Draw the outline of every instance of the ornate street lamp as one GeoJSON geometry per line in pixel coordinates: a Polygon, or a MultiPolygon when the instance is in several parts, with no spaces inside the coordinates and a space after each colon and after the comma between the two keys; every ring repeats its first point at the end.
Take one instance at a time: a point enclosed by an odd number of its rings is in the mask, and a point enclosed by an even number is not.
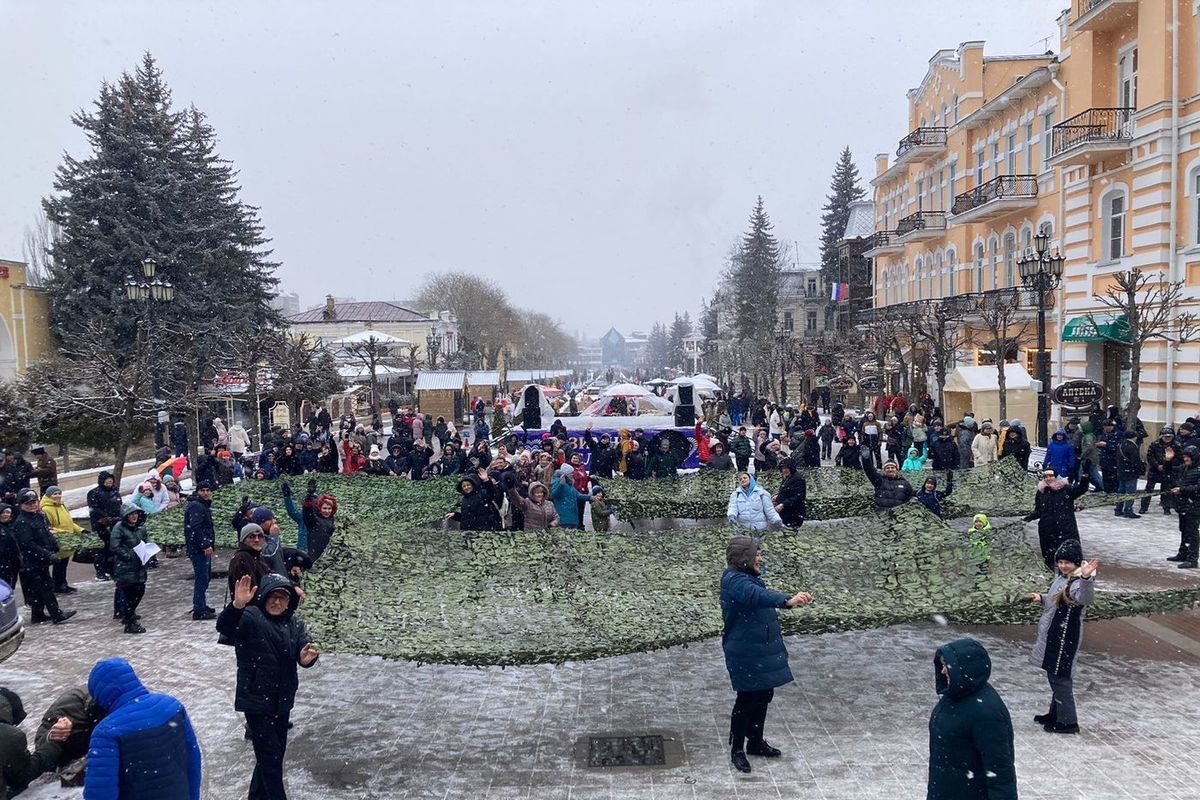
{"type": "Polygon", "coordinates": [[[426,336],[426,342],[427,346],[426,353],[428,363],[431,370],[436,368],[437,357],[440,352],[443,338],[432,331],[426,336]]]}
{"type": "MultiPolygon", "coordinates": [[[[126,301],[141,304],[143,320],[139,334],[149,337],[148,327],[157,304],[173,302],[174,298],[174,289],[171,282],[156,276],[156,261],[150,257],[141,262],[142,280],[138,280],[131,273],[124,282],[126,301]]],[[[167,420],[167,414],[162,408],[163,403],[160,397],[160,387],[156,372],[152,370],[152,392],[156,411],[155,430],[155,443],[157,448],[165,445],[165,424],[167,420]]]]}
{"type": "Polygon", "coordinates": [[[1049,253],[1049,235],[1042,232],[1033,237],[1035,250],[1017,261],[1022,281],[1026,287],[1036,294],[1038,347],[1037,362],[1037,378],[1041,384],[1037,405],[1037,444],[1041,447],[1047,446],[1048,438],[1050,359],[1046,348],[1045,321],[1046,295],[1056,289],[1061,281],[1065,259],[1059,252],[1049,253]]]}

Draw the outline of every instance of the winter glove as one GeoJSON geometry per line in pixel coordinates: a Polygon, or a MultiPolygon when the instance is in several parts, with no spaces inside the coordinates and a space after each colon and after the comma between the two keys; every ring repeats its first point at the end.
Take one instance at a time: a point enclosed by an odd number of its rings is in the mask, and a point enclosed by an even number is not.
{"type": "Polygon", "coordinates": [[[310,479],[307,484],[307,492],[309,495],[313,495],[317,494],[317,484],[316,480],[310,479]]]}
{"type": "Polygon", "coordinates": [[[292,490],[288,482],[284,481],[281,485],[281,492],[284,497],[291,497],[292,493],[292,490]]]}

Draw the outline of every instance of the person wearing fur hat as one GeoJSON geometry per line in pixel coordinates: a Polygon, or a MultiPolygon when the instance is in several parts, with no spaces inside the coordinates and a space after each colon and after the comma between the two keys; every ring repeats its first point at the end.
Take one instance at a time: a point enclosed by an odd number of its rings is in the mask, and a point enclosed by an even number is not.
{"type": "Polygon", "coordinates": [[[1057,477],[1053,469],[1044,469],[1042,479],[1037,486],[1033,511],[1023,519],[1027,522],[1037,520],[1041,553],[1048,570],[1055,571],[1054,555],[1061,542],[1080,539],[1075,513],[1075,501],[1088,491],[1089,477],[1084,472],[1079,483],[1070,484],[1066,478],[1057,477]]]}
{"type": "Polygon", "coordinates": [[[763,557],[759,540],[748,536],[735,536],[727,543],[727,565],[720,580],[720,601],[723,619],[722,646],[727,669],[736,698],[731,715],[729,740],[732,765],[741,772],[750,773],[752,768],[746,756],[779,757],[782,753],[764,740],[765,717],[776,688],[790,683],[793,679],[776,609],[789,609],[812,602],[812,596],[804,591],[790,595],[768,589],[762,578],[763,557]]]}
{"type": "Polygon", "coordinates": [[[864,453],[861,464],[867,478],[874,486],[875,507],[877,511],[883,511],[903,505],[913,499],[916,493],[909,482],[899,474],[899,468],[895,461],[888,460],[884,465],[882,475],[876,471],[873,458],[864,453]]]}
{"type": "Polygon", "coordinates": [[[1074,662],[1080,646],[1086,609],[1094,600],[1094,580],[1099,564],[1098,560],[1084,561],[1079,540],[1072,539],[1061,542],[1054,555],[1056,576],[1044,593],[1031,593],[1027,598],[1032,602],[1044,604],[1036,643],[1030,657],[1031,663],[1045,671],[1053,695],[1048,713],[1034,717],[1035,722],[1042,724],[1047,732],[1067,734],[1079,733],[1079,727],[1073,695],[1072,675],[1074,662]]]}
{"type": "Polygon", "coordinates": [[[255,766],[249,789],[249,798],[285,799],[284,762],[291,713],[299,683],[297,667],[311,668],[321,655],[309,637],[304,622],[294,615],[301,598],[296,586],[284,575],[269,574],[256,583],[246,574],[235,583],[231,602],[219,615],[216,626],[219,633],[233,643],[236,652],[237,674],[234,708],[246,715],[247,731],[255,754],[255,766]]]}
{"type": "Polygon", "coordinates": [[[137,609],[144,596],[147,577],[146,566],[134,548],[149,541],[144,524],[146,516],[140,507],[128,502],[122,508],[120,521],[113,528],[110,543],[114,560],[115,602],[124,625],[124,633],[135,634],[145,633],[145,629],[138,621],[137,609]]]}

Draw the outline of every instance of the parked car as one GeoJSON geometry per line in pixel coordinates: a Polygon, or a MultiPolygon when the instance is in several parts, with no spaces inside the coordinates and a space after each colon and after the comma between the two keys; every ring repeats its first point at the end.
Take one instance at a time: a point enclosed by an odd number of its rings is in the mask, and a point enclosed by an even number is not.
{"type": "Polygon", "coordinates": [[[17,599],[13,590],[6,582],[0,579],[0,662],[6,660],[18,650],[23,640],[25,632],[18,612],[19,608],[17,599]]]}

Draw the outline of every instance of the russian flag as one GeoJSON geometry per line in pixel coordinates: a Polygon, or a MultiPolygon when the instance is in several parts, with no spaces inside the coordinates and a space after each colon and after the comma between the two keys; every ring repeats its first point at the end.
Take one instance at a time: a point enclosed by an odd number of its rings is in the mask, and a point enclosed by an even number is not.
{"type": "Polygon", "coordinates": [[[842,302],[848,300],[849,291],[848,290],[848,283],[834,283],[832,286],[831,301],[836,302],[842,302]]]}

